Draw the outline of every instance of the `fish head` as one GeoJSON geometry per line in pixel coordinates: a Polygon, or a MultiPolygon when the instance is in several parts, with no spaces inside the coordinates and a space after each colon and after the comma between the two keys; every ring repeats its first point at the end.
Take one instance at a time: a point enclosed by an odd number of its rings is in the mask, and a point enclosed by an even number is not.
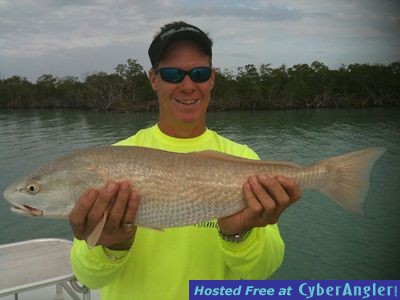
{"type": "Polygon", "coordinates": [[[67,217],[74,205],[74,191],[71,187],[69,179],[73,176],[72,170],[54,170],[51,172],[37,172],[29,176],[10,184],[3,192],[3,196],[12,206],[11,210],[15,213],[37,217],[67,217]]]}

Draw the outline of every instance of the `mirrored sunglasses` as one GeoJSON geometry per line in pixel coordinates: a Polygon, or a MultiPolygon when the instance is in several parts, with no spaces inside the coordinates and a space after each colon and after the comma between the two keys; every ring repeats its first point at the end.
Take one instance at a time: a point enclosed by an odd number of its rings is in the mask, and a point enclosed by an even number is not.
{"type": "Polygon", "coordinates": [[[189,74],[189,76],[193,82],[200,83],[204,82],[210,79],[211,75],[211,67],[197,67],[187,71],[178,68],[170,67],[164,67],[166,68],[161,68],[154,70],[159,73],[160,73],[161,79],[169,83],[173,83],[176,84],[182,82],[185,76],[189,74]]]}

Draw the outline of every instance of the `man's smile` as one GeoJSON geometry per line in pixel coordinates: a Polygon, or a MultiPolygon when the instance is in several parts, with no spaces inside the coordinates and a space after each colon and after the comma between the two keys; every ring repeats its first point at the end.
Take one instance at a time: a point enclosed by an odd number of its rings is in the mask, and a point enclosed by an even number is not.
{"type": "Polygon", "coordinates": [[[201,100],[197,98],[198,99],[177,99],[175,98],[172,100],[180,104],[187,105],[192,105],[199,102],[201,100]]]}

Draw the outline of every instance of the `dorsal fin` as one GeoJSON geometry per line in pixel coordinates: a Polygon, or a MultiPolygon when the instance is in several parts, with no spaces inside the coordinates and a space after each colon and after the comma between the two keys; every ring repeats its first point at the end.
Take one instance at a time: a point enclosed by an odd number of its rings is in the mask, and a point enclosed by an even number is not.
{"type": "Polygon", "coordinates": [[[300,167],[301,166],[295,163],[284,161],[270,161],[256,160],[239,157],[232,155],[224,153],[211,150],[204,150],[206,151],[192,152],[187,154],[191,155],[196,156],[201,158],[218,160],[230,162],[242,163],[259,164],[257,165],[262,164],[262,165],[267,164],[275,166],[283,166],[288,167],[288,166],[296,168],[300,167]]]}

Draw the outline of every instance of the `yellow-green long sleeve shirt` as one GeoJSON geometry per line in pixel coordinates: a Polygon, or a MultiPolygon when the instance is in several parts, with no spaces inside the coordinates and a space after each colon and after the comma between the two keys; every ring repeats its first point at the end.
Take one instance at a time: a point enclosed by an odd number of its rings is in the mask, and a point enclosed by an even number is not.
{"type": "MultiPolygon", "coordinates": [[[[100,288],[101,299],[108,300],[116,299],[121,300],[158,300],[184,300],[188,299],[189,279],[264,279],[269,277],[282,263],[284,252],[284,244],[281,238],[277,225],[271,225],[261,228],[254,228],[246,239],[240,243],[233,243],[221,240],[215,227],[216,220],[186,227],[168,228],[162,231],[145,228],[138,228],[133,246],[129,251],[111,251],[113,255],[120,256],[120,260],[112,260],[106,255],[101,247],[88,248],[85,241],[75,240],[71,253],[71,261],[73,270],[78,280],[90,288],[95,289],[100,288]]],[[[245,145],[241,145],[224,138],[208,128],[200,137],[185,139],[178,139],[166,135],[159,130],[158,125],[141,130],[131,137],[116,144],[130,146],[143,146],[177,152],[188,152],[206,150],[213,150],[251,159],[258,159],[257,154],[245,145]]]]}

